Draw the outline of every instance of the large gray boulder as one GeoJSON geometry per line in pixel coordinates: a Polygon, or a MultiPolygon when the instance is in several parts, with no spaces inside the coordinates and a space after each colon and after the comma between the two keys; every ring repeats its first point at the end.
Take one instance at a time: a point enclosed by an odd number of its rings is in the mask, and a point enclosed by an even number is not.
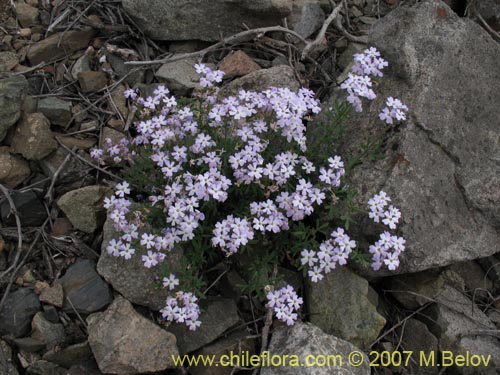
{"type": "MultiPolygon", "coordinates": [[[[411,8],[402,7],[395,10],[374,25],[369,36],[370,43],[379,49],[390,65],[377,88],[378,98],[366,106],[365,112],[349,123],[349,137],[342,149],[346,154],[352,152],[369,139],[385,138],[385,159],[366,163],[354,169],[351,182],[358,190],[359,202],[366,208],[369,197],[381,190],[387,192],[403,214],[401,233],[407,240],[407,250],[402,257],[402,265],[396,272],[413,272],[456,262],[484,257],[500,251],[500,129],[498,106],[500,102],[500,68],[500,46],[480,27],[468,19],[460,18],[444,3],[438,0],[422,1],[411,8]],[[376,114],[383,108],[388,95],[401,98],[410,108],[409,119],[394,131],[388,133],[376,114]]],[[[360,226],[366,234],[379,234],[381,228],[374,228],[367,216],[360,226]]],[[[378,275],[391,272],[381,270],[378,275]]]]}
{"type": "Polygon", "coordinates": [[[221,36],[229,36],[244,30],[244,24],[251,28],[280,25],[280,20],[290,14],[292,9],[292,2],[287,0],[196,0],[187,2],[179,0],[124,0],[122,3],[126,12],[135,20],[138,25],[146,34],[154,39],[165,40],[190,40],[195,39],[207,41],[219,41],[221,36]]]}

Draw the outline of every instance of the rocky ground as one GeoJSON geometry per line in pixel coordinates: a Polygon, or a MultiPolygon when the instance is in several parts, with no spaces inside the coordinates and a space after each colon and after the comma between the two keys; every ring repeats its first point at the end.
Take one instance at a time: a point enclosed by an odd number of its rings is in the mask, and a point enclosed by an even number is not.
{"type": "MultiPolygon", "coordinates": [[[[352,55],[368,45],[376,46],[390,63],[390,69],[377,91],[402,98],[412,112],[406,125],[386,134],[373,120],[382,103],[375,99],[364,115],[352,118],[347,139],[338,147],[343,153],[355,152],[366,139],[384,137],[383,158],[356,167],[350,181],[359,193],[360,203],[383,188],[400,204],[404,217],[401,230],[409,245],[398,272],[373,273],[355,265],[334,271],[322,283],[310,284],[297,271],[283,268],[279,272],[304,295],[307,305],[301,321],[292,328],[273,323],[269,344],[271,353],[321,354],[348,353],[354,349],[470,352],[493,356],[489,368],[453,367],[444,373],[495,374],[500,366],[500,127],[497,113],[500,100],[500,4],[496,0],[474,1],[349,0],[323,36],[317,34],[333,8],[327,0],[243,0],[237,5],[224,1],[192,1],[183,6],[172,0],[14,1],[0,0],[0,263],[0,375],[166,374],[222,375],[236,373],[239,369],[216,367],[174,368],[170,355],[180,353],[218,354],[235,351],[260,352],[263,306],[237,288],[243,281],[238,269],[226,269],[224,263],[206,272],[217,283],[203,302],[202,327],[194,333],[159,320],[158,310],[163,306],[166,291],[155,288],[156,270],[144,268],[139,260],[123,261],[100,251],[114,235],[101,204],[116,182],[115,169],[94,165],[88,150],[108,137],[117,140],[127,136],[134,114],[121,94],[126,87],[139,87],[145,94],[163,82],[178,96],[189,96],[197,86],[193,64],[201,58],[227,73],[223,91],[229,93],[242,87],[256,90],[269,86],[312,87],[327,108],[342,96],[337,87],[350,67],[352,55]],[[311,45],[277,31],[229,39],[212,49],[213,44],[245,30],[280,25],[296,32],[311,45]],[[164,60],[153,65],[139,61],[164,60]]],[[[413,360],[406,366],[325,368],[263,368],[262,374],[370,374],[443,374],[440,367],[422,368],[413,360]]],[[[356,239],[369,239],[374,229],[360,217],[356,239]]],[[[312,126],[308,134],[314,147],[327,147],[312,126]]]]}

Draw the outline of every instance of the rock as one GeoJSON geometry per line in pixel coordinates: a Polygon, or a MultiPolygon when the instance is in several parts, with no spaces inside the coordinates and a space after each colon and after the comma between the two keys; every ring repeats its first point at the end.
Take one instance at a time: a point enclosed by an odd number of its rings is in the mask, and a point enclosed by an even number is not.
{"type": "MultiPolygon", "coordinates": [[[[476,306],[475,308],[470,300],[460,292],[446,284],[443,292],[438,298],[438,302],[426,309],[423,315],[429,318],[428,326],[430,330],[439,340],[439,347],[441,351],[452,351],[455,356],[460,354],[465,355],[467,351],[476,355],[492,356],[488,367],[481,366],[480,371],[481,374],[497,374],[496,369],[500,364],[500,344],[497,338],[479,333],[485,330],[496,330],[495,326],[481,310],[476,306]]],[[[453,366],[454,373],[467,374],[477,374],[479,369],[472,366],[462,367],[453,366]]]]}
{"type": "MultiPolygon", "coordinates": [[[[88,175],[89,167],[80,160],[75,157],[70,157],[65,166],[60,172],[58,176],[57,182],[62,183],[69,183],[80,180],[82,178],[88,175]]],[[[60,146],[58,149],[42,160],[40,164],[44,173],[49,176],[53,176],[67,157],[68,152],[60,146]]],[[[76,151],[79,155],[85,158],[90,159],[87,153],[76,151]]]]}
{"type": "Polygon", "coordinates": [[[197,0],[185,3],[174,0],[124,0],[123,5],[126,12],[135,20],[138,25],[146,34],[154,39],[165,40],[192,40],[219,41],[222,36],[228,36],[241,32],[243,23],[251,29],[256,27],[273,26],[280,24],[281,19],[291,14],[291,2],[287,0],[239,0],[237,4],[223,0],[216,0],[209,2],[202,0],[197,0]]]}
{"type": "Polygon", "coordinates": [[[30,375],[65,375],[66,370],[53,363],[42,360],[38,360],[31,366],[27,369],[27,374],[30,375]]]}
{"type": "Polygon", "coordinates": [[[36,25],[38,21],[39,15],[39,11],[38,9],[27,4],[21,1],[17,1],[15,6],[15,10],[17,18],[19,21],[22,27],[27,28],[36,25]]]}
{"type": "Polygon", "coordinates": [[[51,234],[55,236],[65,236],[69,234],[73,228],[73,226],[69,220],[69,219],[68,219],[64,217],[60,218],[56,218],[53,223],[51,230],[51,234]]]}
{"type": "Polygon", "coordinates": [[[272,367],[262,366],[261,375],[324,375],[337,374],[362,375],[370,375],[370,370],[366,354],[364,356],[365,360],[357,367],[352,366],[346,360],[351,352],[360,350],[352,344],[337,337],[326,334],[320,329],[312,324],[308,323],[296,322],[293,326],[289,327],[282,326],[274,330],[269,346],[270,356],[277,355],[281,356],[285,354],[289,355],[287,362],[292,365],[290,356],[294,356],[300,364],[305,364],[307,356],[326,356],[329,362],[327,366],[286,366],[272,367]],[[339,357],[330,357],[334,354],[339,357]]]}
{"type": "Polygon", "coordinates": [[[196,58],[191,58],[164,64],[159,69],[156,73],[156,76],[159,81],[165,83],[169,90],[178,95],[185,96],[189,94],[194,88],[200,89],[199,81],[200,77],[195,71],[194,66],[198,61],[196,58]]]}
{"type": "Polygon", "coordinates": [[[92,59],[90,55],[86,53],[85,53],[76,60],[71,68],[71,75],[74,80],[78,80],[78,74],[82,72],[91,71],[91,63],[92,59]]]}
{"type": "Polygon", "coordinates": [[[351,68],[354,64],[353,57],[354,54],[362,52],[366,47],[365,45],[357,43],[353,43],[351,42],[340,56],[337,62],[340,68],[344,72],[342,75],[348,74],[351,68]]]}
{"type": "MultiPolygon", "coordinates": [[[[222,355],[233,356],[238,356],[245,357],[246,355],[251,356],[255,354],[255,339],[249,339],[247,331],[240,331],[232,334],[204,347],[195,353],[193,355],[208,356],[214,359],[216,363],[220,362],[222,355]]],[[[232,364],[232,366],[190,366],[189,371],[191,375],[229,375],[232,373],[234,366],[243,366],[242,363],[238,363],[236,359],[232,364]]]]}
{"type": "Polygon", "coordinates": [[[19,57],[16,53],[9,51],[4,51],[0,52],[0,72],[4,72],[9,71],[15,67],[19,62],[19,57]]]}
{"type": "Polygon", "coordinates": [[[0,340],[0,373],[6,375],[19,375],[14,363],[12,355],[12,350],[6,342],[0,340]]]}
{"type": "Polygon", "coordinates": [[[49,96],[49,97],[41,99],[38,103],[38,112],[42,113],[49,119],[51,123],[56,125],[65,126],[71,121],[72,117],[72,106],[71,102],[63,100],[53,96],[49,96]]]}
{"type": "Polygon", "coordinates": [[[145,70],[139,70],[132,73],[130,72],[134,67],[129,65],[125,65],[125,61],[121,57],[111,53],[107,50],[105,50],[104,53],[108,62],[110,63],[113,70],[120,78],[127,77],[123,79],[128,85],[132,87],[136,84],[140,83],[144,81],[145,70]]]}
{"type": "Polygon", "coordinates": [[[64,290],[64,294],[66,298],[64,302],[64,310],[67,312],[74,312],[73,307],[80,313],[89,314],[102,309],[112,302],[112,294],[107,284],[99,276],[95,270],[95,262],[88,260],[80,260],[67,270],[63,277],[57,280],[56,283],[60,283],[64,290]],[[68,302],[67,298],[71,301],[72,305],[68,302]]]}
{"type": "Polygon", "coordinates": [[[96,32],[94,29],[86,29],[84,30],[71,30],[64,33],[56,33],[44,39],[29,46],[27,53],[27,57],[33,66],[44,61],[47,62],[61,58],[81,49],[85,49],[96,32]]]}
{"type": "MultiPolygon", "coordinates": [[[[376,115],[383,107],[387,96],[399,97],[410,109],[409,119],[386,139],[385,158],[356,167],[352,173],[349,183],[358,188],[360,205],[365,207],[369,197],[383,189],[404,214],[399,229],[406,241],[408,250],[401,258],[401,266],[395,271],[400,273],[413,272],[487,256],[500,251],[500,197],[499,148],[497,107],[500,100],[500,91],[495,89],[500,83],[500,46],[478,25],[466,18],[457,17],[442,1],[432,0],[418,3],[413,7],[399,7],[375,24],[368,39],[389,62],[391,70],[385,75],[377,89],[378,98],[367,106],[365,113],[349,123],[350,135],[341,149],[347,154],[369,139],[377,139],[387,134],[376,115]],[[474,82],[473,87],[466,82],[474,82]]],[[[369,227],[369,218],[360,221],[360,228],[369,227]]],[[[388,270],[380,270],[377,275],[389,274],[388,270]]]]}
{"type": "Polygon", "coordinates": [[[310,321],[325,332],[331,334],[348,341],[359,347],[366,348],[377,338],[387,321],[377,311],[377,309],[368,298],[369,290],[369,283],[345,267],[340,267],[334,270],[318,283],[307,282],[306,287],[307,302],[309,306],[310,321]]]}
{"type": "Polygon", "coordinates": [[[47,352],[43,355],[43,359],[50,362],[54,363],[62,367],[69,368],[73,366],[92,359],[93,357],[91,350],[89,346],[88,342],[85,342],[72,345],[65,348],[56,350],[54,349],[47,352]]]}
{"type": "Polygon", "coordinates": [[[102,138],[105,140],[109,138],[112,142],[112,144],[119,144],[122,140],[126,139],[126,136],[121,132],[109,127],[103,127],[102,130],[102,138]]]}
{"type": "MultiPolygon", "coordinates": [[[[401,337],[401,346],[400,350],[412,351],[414,353],[426,353],[426,355],[433,352],[437,354],[439,349],[437,338],[432,334],[424,323],[416,319],[407,319],[401,329],[398,329],[398,336],[401,337]]],[[[430,366],[428,367],[424,366],[419,363],[414,363],[410,362],[410,368],[411,374],[435,374],[439,373],[439,368],[430,366]]]]}
{"type": "Polygon", "coordinates": [[[262,69],[235,80],[222,87],[219,93],[219,97],[226,97],[232,95],[237,95],[239,90],[243,89],[245,90],[258,91],[265,90],[271,87],[286,87],[293,91],[298,91],[300,87],[300,83],[296,80],[294,72],[291,67],[283,65],[279,65],[268,69],[262,69]]]}
{"type": "Polygon", "coordinates": [[[292,13],[288,19],[289,27],[306,39],[310,37],[319,29],[320,29],[325,19],[325,14],[321,7],[320,1],[308,0],[294,0],[293,3],[292,13]]]}
{"type": "Polygon", "coordinates": [[[127,104],[127,100],[124,95],[124,92],[126,88],[124,85],[120,84],[112,91],[111,96],[112,102],[110,99],[110,107],[113,111],[117,110],[123,119],[126,121],[128,116],[129,111],[127,104]]]}
{"type": "Polygon", "coordinates": [[[9,128],[17,122],[20,117],[21,106],[25,95],[28,89],[28,83],[24,76],[19,75],[3,79],[0,79],[0,141],[2,141],[5,137],[9,128]]]}
{"type": "Polygon", "coordinates": [[[97,91],[104,88],[108,83],[108,79],[106,73],[101,71],[83,71],[78,74],[78,81],[80,85],[82,92],[87,93],[97,91]]]}
{"type": "Polygon", "coordinates": [[[56,345],[60,344],[64,342],[66,337],[63,325],[59,323],[52,323],[45,319],[43,312],[38,312],[34,317],[32,323],[32,332],[31,337],[45,344],[48,348],[52,348],[56,345]]]}
{"type": "MultiPolygon", "coordinates": [[[[38,196],[33,190],[27,190],[25,191],[15,191],[11,193],[11,197],[16,207],[22,226],[31,227],[42,225],[47,217],[47,213],[41,199],[38,196]]],[[[16,225],[15,216],[10,214],[11,208],[7,200],[0,200],[0,209],[1,219],[3,223],[14,226],[16,225]]]]}
{"type": "Polygon", "coordinates": [[[489,291],[493,291],[493,282],[488,277],[486,273],[478,263],[474,261],[457,262],[450,266],[450,270],[459,275],[464,282],[465,290],[471,297],[478,299],[487,299],[489,291]]]}
{"type": "Polygon", "coordinates": [[[434,270],[428,270],[419,273],[395,276],[386,280],[386,285],[392,296],[406,308],[411,310],[415,310],[427,303],[435,299],[442,291],[446,280],[441,276],[439,272],[434,270]]]}
{"type": "Polygon", "coordinates": [[[60,143],[71,149],[74,147],[79,150],[87,150],[92,147],[96,144],[96,139],[92,138],[77,138],[73,136],[68,136],[57,132],[53,132],[54,135],[60,143]]]}
{"type": "MultiPolygon", "coordinates": [[[[97,266],[97,272],[117,291],[133,303],[149,307],[157,311],[165,306],[165,300],[169,293],[165,288],[159,288],[157,285],[162,276],[161,267],[145,268],[141,258],[142,254],[138,252],[129,260],[108,254],[106,249],[111,239],[118,237],[118,233],[114,228],[113,222],[108,219],[105,223],[103,229],[103,238],[101,254],[97,266]],[[129,275],[134,275],[133,279],[129,275]]],[[[182,254],[180,250],[175,250],[170,253],[165,261],[170,269],[180,269],[182,254]]]]}
{"type": "Polygon", "coordinates": [[[21,350],[30,353],[34,353],[38,352],[42,350],[46,347],[46,344],[38,339],[36,339],[32,337],[24,337],[17,339],[13,340],[14,344],[21,350]]]}
{"type": "Polygon", "coordinates": [[[9,294],[1,311],[0,312],[0,335],[11,335],[17,338],[23,336],[29,332],[32,318],[40,309],[40,303],[35,293],[26,288],[22,288],[9,294]]]}
{"type": "Polygon", "coordinates": [[[111,195],[113,191],[103,186],[95,185],[93,186],[87,186],[79,189],[73,190],[63,195],[57,202],[58,205],[68,218],[75,228],[87,233],[92,233],[104,223],[105,215],[105,210],[102,205],[105,197],[111,195]]]}
{"type": "Polygon", "coordinates": [[[18,186],[30,176],[31,172],[29,165],[24,159],[15,155],[11,154],[9,148],[5,147],[0,147],[0,183],[5,185],[7,187],[12,189],[18,186]]]}
{"type": "Polygon", "coordinates": [[[120,297],[115,300],[104,313],[93,314],[87,318],[89,337],[89,344],[101,371],[106,373],[117,374],[136,374],[161,371],[174,367],[172,357],[178,354],[175,336],[161,328],[135,311],[130,302],[120,297]]]}
{"type": "Polygon", "coordinates": [[[17,127],[11,142],[11,149],[13,152],[22,154],[26,159],[33,160],[38,160],[42,159],[57,148],[57,144],[50,129],[50,122],[42,113],[31,113],[23,117],[17,127]]]}
{"type": "Polygon", "coordinates": [[[174,324],[168,328],[176,337],[178,341],[179,353],[185,354],[198,349],[220,337],[225,331],[234,326],[240,321],[238,314],[236,305],[234,300],[215,297],[210,297],[200,303],[200,308],[202,312],[199,319],[202,323],[195,331],[190,331],[184,324],[174,324]],[[221,314],[222,310],[225,313],[221,314]]]}
{"type": "Polygon", "coordinates": [[[471,5],[476,8],[476,10],[488,24],[492,29],[496,31],[500,31],[500,3],[495,0],[484,0],[471,5]]]}
{"type": "Polygon", "coordinates": [[[237,50],[232,52],[223,59],[218,68],[225,73],[225,78],[241,77],[253,72],[262,69],[250,56],[248,56],[245,52],[241,50],[237,50]]]}
{"type": "Polygon", "coordinates": [[[39,297],[40,302],[46,303],[62,308],[64,303],[64,292],[61,284],[56,284],[52,287],[43,289],[39,297]]]}

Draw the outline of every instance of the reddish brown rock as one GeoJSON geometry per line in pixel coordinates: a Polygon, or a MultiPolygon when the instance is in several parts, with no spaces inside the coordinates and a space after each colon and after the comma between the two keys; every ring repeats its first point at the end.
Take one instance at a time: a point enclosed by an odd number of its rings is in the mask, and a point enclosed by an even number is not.
{"type": "Polygon", "coordinates": [[[231,78],[236,77],[240,77],[261,69],[261,68],[255,61],[244,52],[240,50],[233,52],[226,56],[219,66],[220,70],[224,71],[226,77],[231,78]]]}
{"type": "Polygon", "coordinates": [[[44,61],[47,62],[66,56],[74,52],[87,47],[90,41],[95,34],[95,30],[91,29],[85,30],[75,30],[69,31],[64,34],[60,33],[54,34],[30,46],[27,53],[27,57],[33,66],[44,61]]]}

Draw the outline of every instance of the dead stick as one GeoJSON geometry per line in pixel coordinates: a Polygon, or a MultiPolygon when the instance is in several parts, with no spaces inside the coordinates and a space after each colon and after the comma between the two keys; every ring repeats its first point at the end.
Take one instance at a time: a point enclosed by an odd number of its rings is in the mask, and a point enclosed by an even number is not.
{"type": "Polygon", "coordinates": [[[314,41],[307,43],[302,52],[301,59],[303,61],[313,47],[321,43],[326,34],[327,29],[333,20],[337,18],[340,11],[343,5],[341,1],[333,10],[329,16],[325,21],[322,26],[314,41]]]}

